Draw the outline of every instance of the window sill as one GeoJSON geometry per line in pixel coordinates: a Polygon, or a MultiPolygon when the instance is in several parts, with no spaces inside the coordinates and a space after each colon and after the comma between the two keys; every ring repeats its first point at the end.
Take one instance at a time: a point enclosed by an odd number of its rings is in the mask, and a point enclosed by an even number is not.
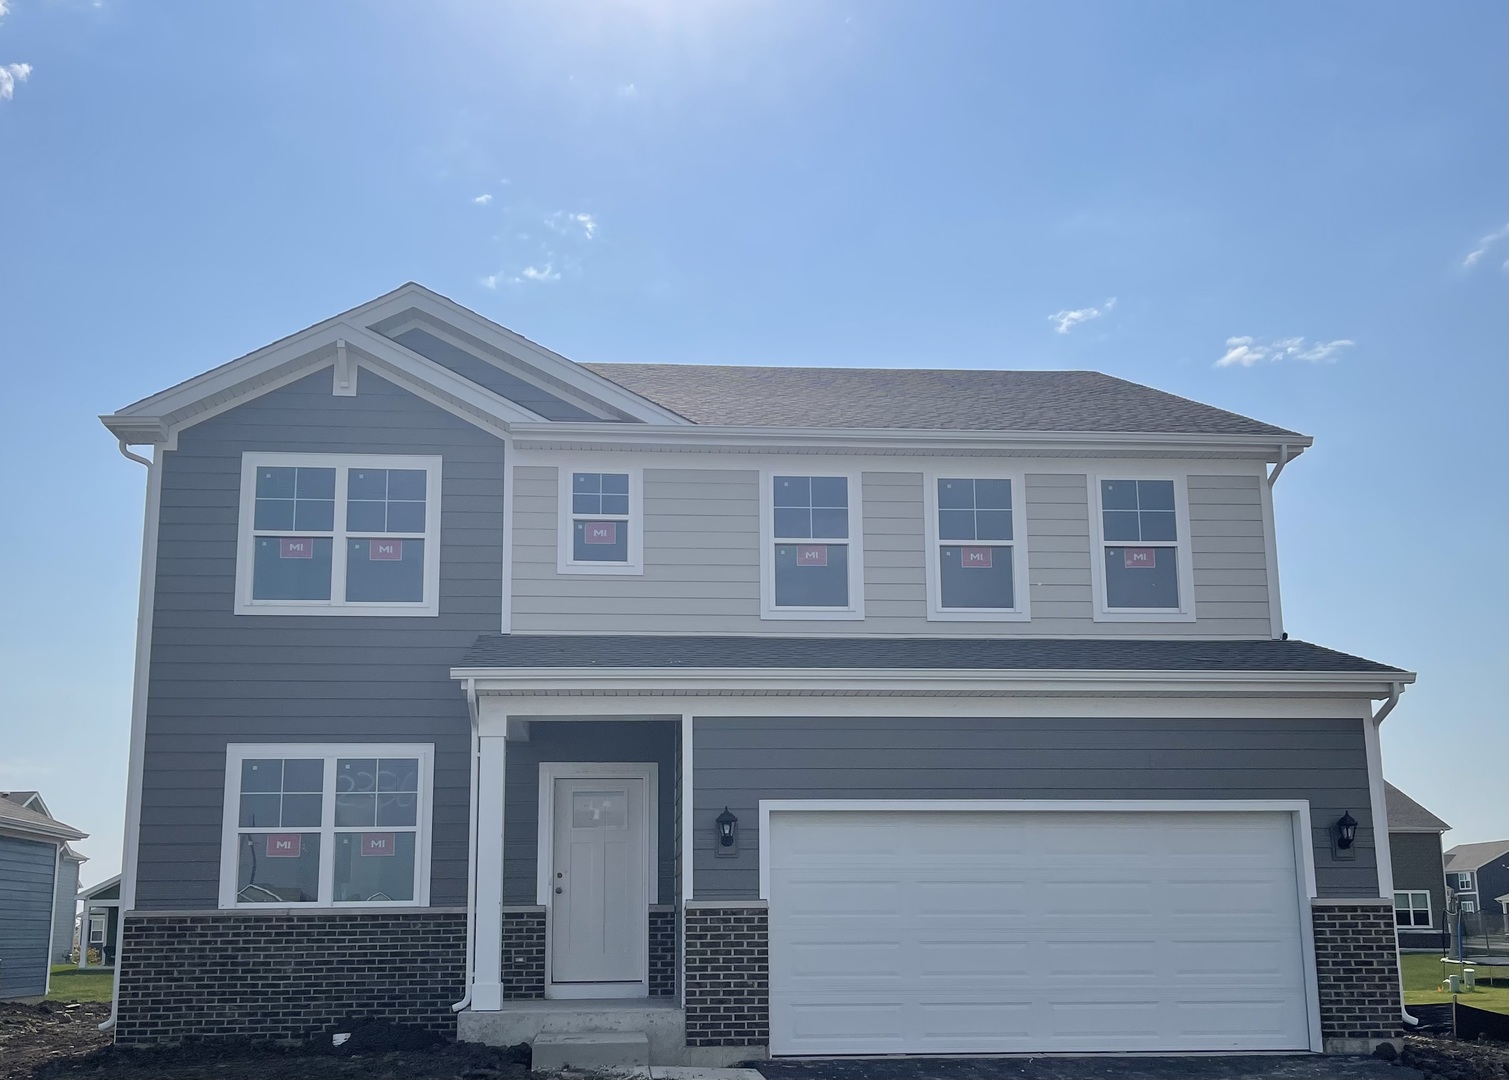
{"type": "Polygon", "coordinates": [[[1178,611],[1098,610],[1094,613],[1093,622],[1145,623],[1191,623],[1197,621],[1194,611],[1182,612],[1178,611]]]}
{"type": "Polygon", "coordinates": [[[435,617],[439,615],[438,606],[433,604],[392,606],[388,605],[334,605],[256,603],[236,605],[233,613],[238,616],[326,616],[435,617]]]}
{"type": "Polygon", "coordinates": [[[986,609],[957,609],[928,611],[927,620],[931,622],[1030,622],[1030,614],[1025,611],[1013,611],[986,609]]]}
{"type": "Polygon", "coordinates": [[[865,618],[862,610],[798,608],[785,609],[777,608],[768,608],[761,611],[761,621],[797,620],[802,621],[861,621],[865,618]]]}
{"type": "Polygon", "coordinates": [[[564,575],[625,576],[643,576],[643,566],[627,564],[558,563],[557,573],[564,575]]]}

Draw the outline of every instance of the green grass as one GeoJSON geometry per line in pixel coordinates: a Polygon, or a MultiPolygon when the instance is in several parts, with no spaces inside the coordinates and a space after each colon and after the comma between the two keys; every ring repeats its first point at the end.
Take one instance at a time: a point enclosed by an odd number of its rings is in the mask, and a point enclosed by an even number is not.
{"type": "Polygon", "coordinates": [[[82,971],[72,964],[53,965],[51,972],[51,989],[45,1000],[68,1003],[79,1002],[109,1002],[112,996],[113,974],[111,970],[93,969],[82,971]]]}
{"type": "MultiPolygon", "coordinates": [[[[1448,1003],[1453,1000],[1452,996],[1439,988],[1449,973],[1461,970],[1457,965],[1443,965],[1438,954],[1406,954],[1401,957],[1405,1003],[1410,1004],[1429,1004],[1448,1003]]],[[[1496,985],[1486,985],[1489,969],[1478,968],[1478,984],[1475,992],[1458,994],[1457,1000],[1472,1007],[1509,1014],[1509,968],[1494,968],[1496,985]]]]}

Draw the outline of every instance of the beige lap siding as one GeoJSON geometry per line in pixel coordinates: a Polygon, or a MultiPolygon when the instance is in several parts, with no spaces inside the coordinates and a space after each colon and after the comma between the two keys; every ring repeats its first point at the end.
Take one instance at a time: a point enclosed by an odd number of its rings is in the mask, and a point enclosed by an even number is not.
{"type": "MultiPolygon", "coordinates": [[[[823,632],[953,636],[964,633],[1056,635],[1269,637],[1270,632],[1261,478],[1257,475],[1191,475],[1187,483],[1197,623],[1095,623],[1090,560],[1099,557],[1086,473],[1030,472],[1012,501],[1019,509],[1016,542],[1028,544],[1029,581],[1032,621],[986,624],[927,620],[924,480],[922,471],[870,469],[862,473],[862,527],[854,534],[864,553],[864,622],[761,620],[760,615],[760,475],[757,469],[644,468],[644,572],[640,575],[575,575],[557,573],[558,483],[556,467],[530,465],[515,470],[511,615],[514,632],[761,634],[823,632]]],[[[955,466],[966,473],[989,467],[989,462],[969,461],[955,466]]]]}

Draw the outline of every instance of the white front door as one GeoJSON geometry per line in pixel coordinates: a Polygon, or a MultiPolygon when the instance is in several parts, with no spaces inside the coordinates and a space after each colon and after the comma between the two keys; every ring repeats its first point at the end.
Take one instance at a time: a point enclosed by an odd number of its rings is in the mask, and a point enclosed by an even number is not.
{"type": "Polygon", "coordinates": [[[553,800],[553,853],[550,877],[550,981],[553,989],[565,996],[574,987],[605,995],[633,994],[645,983],[648,898],[648,786],[644,778],[608,777],[555,778],[553,800]]]}

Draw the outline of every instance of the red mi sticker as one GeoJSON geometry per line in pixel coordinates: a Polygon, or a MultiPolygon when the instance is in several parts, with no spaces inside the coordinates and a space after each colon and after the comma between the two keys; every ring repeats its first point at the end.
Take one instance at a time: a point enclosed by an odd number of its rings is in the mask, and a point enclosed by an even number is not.
{"type": "Polygon", "coordinates": [[[796,562],[798,566],[824,567],[828,565],[828,545],[798,545],[796,551],[796,562]]]}
{"type": "Polygon", "coordinates": [[[266,857],[271,858],[285,857],[296,858],[301,855],[301,834],[269,834],[266,838],[266,857]]]}
{"type": "Polygon", "coordinates": [[[361,833],[360,838],[359,854],[364,857],[379,856],[396,856],[396,833],[361,833]]]}
{"type": "Polygon", "coordinates": [[[1124,548],[1124,568],[1156,568],[1156,548],[1145,547],[1133,548],[1124,548]]]}
{"type": "Polygon", "coordinates": [[[993,568],[993,548],[987,546],[981,547],[975,546],[961,548],[961,565],[965,568],[993,568]]]}
{"type": "Polygon", "coordinates": [[[403,556],[403,540],[385,540],[371,539],[369,543],[369,561],[401,561],[403,556]]]}
{"type": "Polygon", "coordinates": [[[609,521],[605,522],[584,522],[583,527],[583,535],[584,543],[596,545],[612,545],[616,543],[616,534],[617,522],[609,521]]]}
{"type": "Polygon", "coordinates": [[[312,538],[302,538],[284,537],[279,540],[279,558],[284,559],[312,559],[314,552],[314,542],[312,538]]]}

